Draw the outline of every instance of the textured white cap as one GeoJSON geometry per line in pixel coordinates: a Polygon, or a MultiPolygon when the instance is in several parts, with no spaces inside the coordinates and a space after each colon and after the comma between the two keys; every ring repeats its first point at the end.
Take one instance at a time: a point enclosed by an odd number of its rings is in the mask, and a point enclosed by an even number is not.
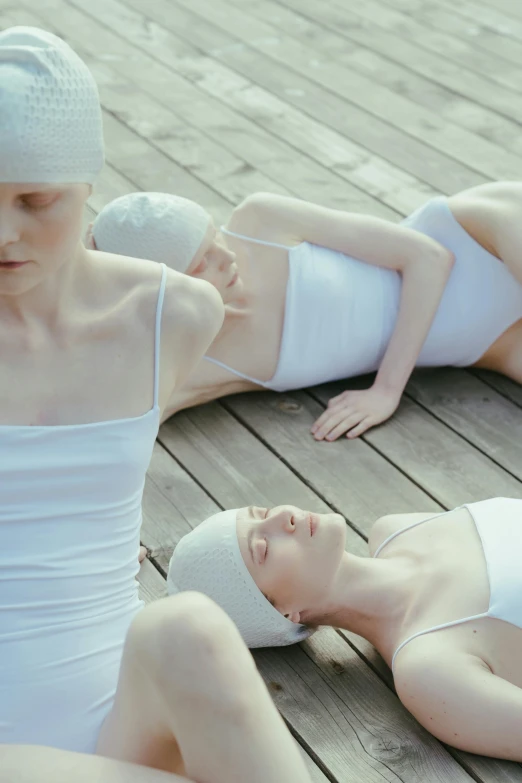
{"type": "Polygon", "coordinates": [[[10,27],[0,33],[0,182],[19,183],[93,183],[103,166],[103,135],[100,103],[95,81],[86,65],[62,39],[37,27],[10,27]]]}
{"type": "Polygon", "coordinates": [[[109,203],[98,215],[93,225],[92,233],[97,250],[161,262],[179,272],[185,272],[194,257],[204,238],[210,222],[210,215],[195,202],[168,193],[138,192],[123,196],[109,203]]]}
{"type": "Polygon", "coordinates": [[[311,635],[312,630],[301,624],[294,623],[285,617],[266,599],[250,574],[244,562],[238,542],[236,523],[237,509],[216,513],[181,539],[176,548],[170,562],[167,580],[167,591],[172,594],[188,590],[194,590],[205,594],[221,606],[236,624],[246,644],[250,647],[284,646],[299,642],[311,635]]]}

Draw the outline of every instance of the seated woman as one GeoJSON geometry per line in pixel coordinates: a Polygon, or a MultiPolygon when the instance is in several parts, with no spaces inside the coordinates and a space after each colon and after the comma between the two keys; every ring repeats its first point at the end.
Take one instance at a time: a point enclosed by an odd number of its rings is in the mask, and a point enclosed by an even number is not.
{"type": "Polygon", "coordinates": [[[223,324],[223,302],[211,285],[152,263],[86,251],[81,241],[83,207],[103,163],[102,118],[96,86],[86,66],[62,40],[42,30],[16,26],[0,33],[0,460],[0,750],[0,779],[21,783],[112,782],[155,783],[186,779],[215,783],[308,780],[306,769],[255,668],[245,645],[228,617],[204,596],[190,595],[163,599],[143,609],[136,580],[143,487],[162,413],[169,398],[193,369],[223,324]]]}
{"type": "Polygon", "coordinates": [[[226,226],[217,231],[210,216],[197,204],[165,194],[132,194],[113,201],[101,212],[93,226],[94,242],[99,249],[162,261],[194,277],[211,281],[222,294],[226,312],[224,325],[208,353],[182,389],[176,392],[167,405],[166,414],[231,393],[267,388],[282,392],[377,370],[371,389],[346,391],[333,399],[311,429],[316,439],[334,440],[344,433],[353,438],[394,414],[414,366],[475,366],[492,369],[522,382],[522,233],[519,218],[522,207],[522,183],[501,183],[481,186],[449,198],[434,198],[398,225],[377,218],[333,210],[294,199],[261,193],[251,196],[232,212],[226,226]]]}
{"type": "Polygon", "coordinates": [[[427,730],[443,741],[458,748],[480,754],[522,761],[522,569],[522,499],[497,498],[469,504],[439,515],[420,513],[391,515],[379,519],[372,528],[369,541],[370,559],[345,552],[346,524],[338,514],[314,514],[289,505],[270,509],[252,507],[218,513],[180,540],[171,560],[167,584],[170,594],[195,589],[214,599],[233,619],[249,646],[287,645],[301,640],[322,624],[351,630],[369,640],[392,668],[397,694],[405,706],[427,730]]]}

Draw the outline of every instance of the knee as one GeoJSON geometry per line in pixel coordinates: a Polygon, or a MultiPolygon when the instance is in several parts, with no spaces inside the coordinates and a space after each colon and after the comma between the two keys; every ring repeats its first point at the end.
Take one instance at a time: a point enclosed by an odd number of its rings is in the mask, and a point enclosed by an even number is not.
{"type": "Polygon", "coordinates": [[[252,659],[237,629],[232,621],[220,607],[204,595],[193,592],[186,592],[157,601],[150,605],[139,614],[131,629],[131,641],[142,654],[154,659],[155,667],[164,672],[180,672],[189,666],[197,670],[200,666],[207,672],[218,669],[223,672],[239,659],[252,659]]]}

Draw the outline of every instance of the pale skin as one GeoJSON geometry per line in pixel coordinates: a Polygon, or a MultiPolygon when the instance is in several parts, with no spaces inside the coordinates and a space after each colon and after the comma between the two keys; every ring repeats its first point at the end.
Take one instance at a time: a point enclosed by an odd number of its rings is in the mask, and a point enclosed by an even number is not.
{"type": "MultiPolygon", "coordinates": [[[[362,391],[348,390],[330,400],[328,406],[311,428],[315,440],[333,441],[345,433],[348,438],[356,437],[389,418],[395,411],[433,321],[454,261],[450,252],[440,244],[418,232],[377,218],[328,209],[294,199],[260,193],[247,198],[232,214],[226,226],[231,231],[264,240],[293,246],[305,241],[340,251],[368,263],[398,271],[403,279],[400,307],[394,331],[372,386],[362,391]]],[[[225,322],[207,354],[244,373],[265,382],[273,378],[278,362],[285,311],[285,299],[288,276],[288,252],[282,249],[251,244],[219,233],[209,217],[209,230],[186,273],[210,281],[222,295],[225,303],[225,322]]],[[[515,277],[522,283],[522,236],[518,216],[522,207],[522,186],[518,183],[496,183],[477,187],[450,197],[449,204],[455,218],[471,237],[506,264],[515,277]]],[[[165,415],[232,393],[259,390],[258,386],[204,360],[197,367],[183,387],[168,402],[165,415]]],[[[489,347],[476,366],[502,373],[522,383],[522,320],[514,324],[489,347]]]]}
{"type": "MultiPolygon", "coordinates": [[[[41,426],[83,424],[142,416],[153,403],[154,327],[161,270],[153,263],[87,251],[81,241],[82,212],[91,188],[82,184],[1,184],[0,194],[0,425],[41,426]]],[[[303,762],[232,622],[209,600],[193,593],[158,601],[138,614],[127,635],[114,706],[101,730],[97,756],[86,756],[48,748],[7,745],[0,746],[0,780],[34,783],[102,780],[106,783],[156,783],[181,780],[208,783],[309,780],[303,762]]],[[[161,410],[187,378],[220,329],[224,316],[222,299],[210,283],[169,271],[162,316],[159,397],[161,410]]]]}
{"type": "MultiPolygon", "coordinates": [[[[440,624],[486,612],[489,604],[489,582],[481,543],[474,521],[465,507],[406,532],[389,543],[377,559],[357,557],[345,550],[345,522],[338,514],[314,514],[288,505],[270,509],[251,507],[239,510],[237,517],[238,540],[245,564],[262,592],[280,612],[294,622],[315,625],[331,625],[353,631],[371,641],[389,665],[399,644],[412,634],[440,624]]],[[[441,630],[411,640],[397,655],[394,667],[395,687],[403,704],[425,728],[441,740],[462,750],[522,762],[522,630],[508,623],[492,618],[483,619],[441,630]]],[[[390,534],[433,514],[395,514],[380,518],[371,529],[368,551],[371,555],[390,534]]]]}

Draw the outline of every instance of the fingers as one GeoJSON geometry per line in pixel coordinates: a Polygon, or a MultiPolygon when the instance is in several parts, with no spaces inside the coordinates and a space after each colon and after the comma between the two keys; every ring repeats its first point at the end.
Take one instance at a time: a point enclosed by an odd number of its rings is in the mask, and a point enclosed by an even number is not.
{"type": "Polygon", "coordinates": [[[365,418],[365,414],[351,409],[342,408],[338,408],[326,411],[316,423],[317,427],[312,432],[316,440],[324,440],[331,441],[335,440],[348,430],[353,428],[361,423],[361,419],[365,418]]]}
{"type": "Polygon", "coordinates": [[[368,430],[373,424],[373,423],[370,417],[365,417],[359,424],[359,425],[350,430],[346,434],[346,438],[353,439],[358,437],[368,430]]]}

